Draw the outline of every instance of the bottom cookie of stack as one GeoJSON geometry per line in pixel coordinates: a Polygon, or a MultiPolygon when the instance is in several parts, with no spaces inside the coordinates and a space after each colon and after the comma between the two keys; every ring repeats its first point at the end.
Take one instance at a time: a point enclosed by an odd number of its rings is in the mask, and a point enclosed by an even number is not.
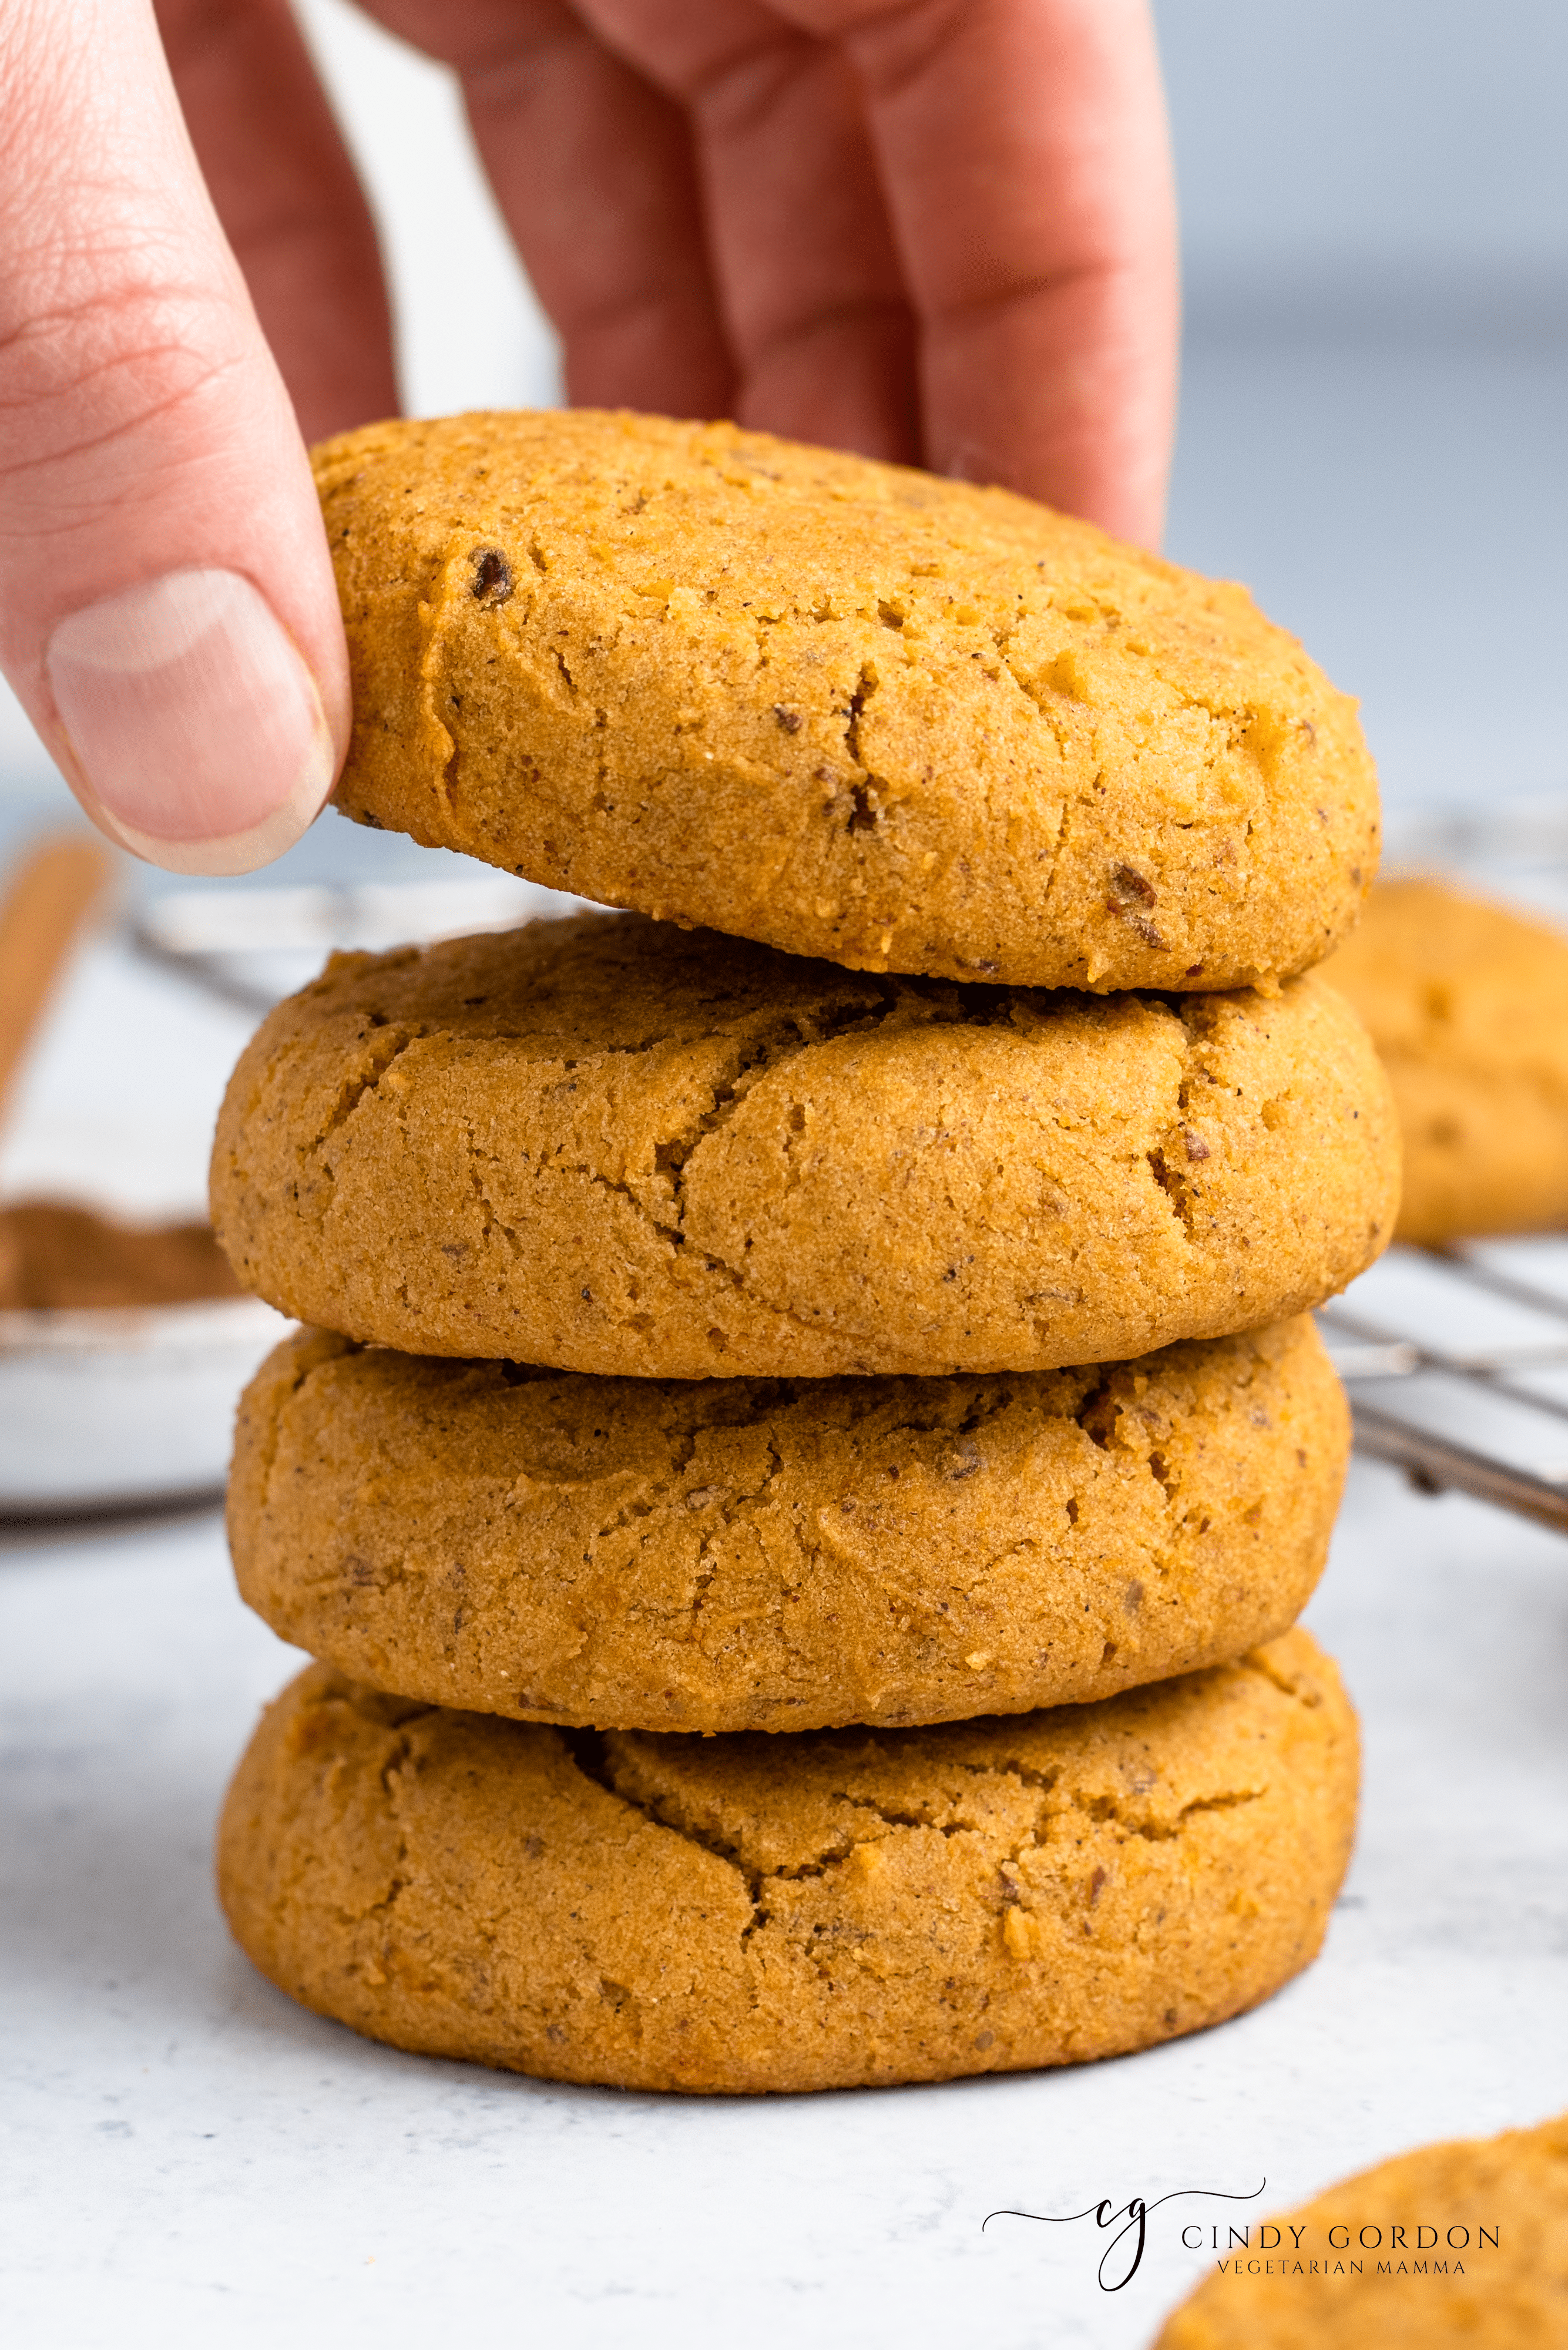
{"type": "Polygon", "coordinates": [[[389,1698],[315,1665],[268,1710],[234,1778],[219,1833],[219,1889],[234,1934],[260,1970],[305,2005],[404,2048],[558,2078],[653,2090],[753,2092],[886,2084],[1051,2065],[1127,2052],[1229,2018],[1269,1995],[1314,1957],[1349,1855],[1358,1787],[1355,1721],[1331,1660],[1298,1628],[1231,1663],[1089,1704],[921,1729],[718,1736],[559,1730],[389,1698]]]}

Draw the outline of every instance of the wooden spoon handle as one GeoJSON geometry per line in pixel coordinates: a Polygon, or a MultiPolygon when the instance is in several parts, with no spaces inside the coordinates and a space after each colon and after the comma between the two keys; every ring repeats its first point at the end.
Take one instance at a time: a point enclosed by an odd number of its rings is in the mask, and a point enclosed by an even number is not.
{"type": "Polygon", "coordinates": [[[111,850],[90,835],[74,832],[45,837],[21,859],[0,902],[0,1107],[54,984],[112,876],[114,867],[111,850]]]}

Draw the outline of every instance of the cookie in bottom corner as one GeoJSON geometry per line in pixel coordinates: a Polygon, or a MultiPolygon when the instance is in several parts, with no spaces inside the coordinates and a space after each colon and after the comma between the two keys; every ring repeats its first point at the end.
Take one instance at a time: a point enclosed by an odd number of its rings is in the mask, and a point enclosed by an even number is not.
{"type": "Polygon", "coordinates": [[[1568,2114],[1532,2128],[1422,2147],[1353,2177],[1282,2219],[1260,2243],[1281,2245],[1281,2253],[1229,2258],[1168,2321],[1153,2350],[1426,2350],[1448,2341],[1480,2350],[1524,2350],[1568,2342],[1568,2114]]]}
{"type": "Polygon", "coordinates": [[[1229,2018],[1274,1992],[1316,1954],[1351,1849],[1359,1771],[1355,1719],[1332,1663],[1300,1628],[1232,1663],[1087,1705],[918,1730],[717,1736],[568,1731],[391,1700],[316,1665],[268,1709],[230,1788],[219,1835],[219,1889],[235,1937],[265,1974],[306,2006],[406,2049],[577,2082],[688,2092],[788,2091],[920,2081],[1064,2064],[1128,2052],[1229,2018]]]}

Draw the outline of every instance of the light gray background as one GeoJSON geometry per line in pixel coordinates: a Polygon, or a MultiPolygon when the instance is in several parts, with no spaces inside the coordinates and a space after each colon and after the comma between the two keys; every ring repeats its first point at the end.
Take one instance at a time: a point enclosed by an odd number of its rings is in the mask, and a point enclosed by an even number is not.
{"type": "Polygon", "coordinates": [[[1568,478],[1568,11],[1545,0],[1164,0],[1159,8],[1185,222],[1189,318],[1181,430],[1168,546],[1177,558],[1243,578],[1342,684],[1359,694],[1391,807],[1423,800],[1472,804],[1568,786],[1562,722],[1568,478]]]}

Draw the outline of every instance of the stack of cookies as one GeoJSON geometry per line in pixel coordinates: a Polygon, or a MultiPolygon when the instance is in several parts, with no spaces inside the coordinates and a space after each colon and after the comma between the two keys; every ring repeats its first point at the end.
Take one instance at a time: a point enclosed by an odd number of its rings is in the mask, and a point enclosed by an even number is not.
{"type": "Polygon", "coordinates": [[[347,955],[268,1018],[234,1076],[213,1158],[214,1222],[241,1280],[308,1326],[272,1357],[242,1406],[229,1521],[242,1592],[278,1631],[318,1658],[265,1716],[224,1810],[219,1880],[234,1932],[263,1970],[305,2003],[400,2045],[575,2080],[694,2090],[800,2089],[1019,2068],[1127,2051],[1221,2019],[1264,1997],[1314,1956],[1346,1860],[1356,1798],[1355,1726],[1332,1665],[1293,1623],[1321,1569],[1345,1463],[1347,1412],[1305,1312],[1364,1269],[1393,1230],[1398,1152],[1387,1087],[1355,1015],[1306,969],[1349,929],[1376,862],[1376,788],[1350,706],[1248,601],[1023,500],[723,428],[579,412],[384,426],[327,445],[318,470],[357,671],[347,811],[625,909],[380,956],[347,955]]]}

